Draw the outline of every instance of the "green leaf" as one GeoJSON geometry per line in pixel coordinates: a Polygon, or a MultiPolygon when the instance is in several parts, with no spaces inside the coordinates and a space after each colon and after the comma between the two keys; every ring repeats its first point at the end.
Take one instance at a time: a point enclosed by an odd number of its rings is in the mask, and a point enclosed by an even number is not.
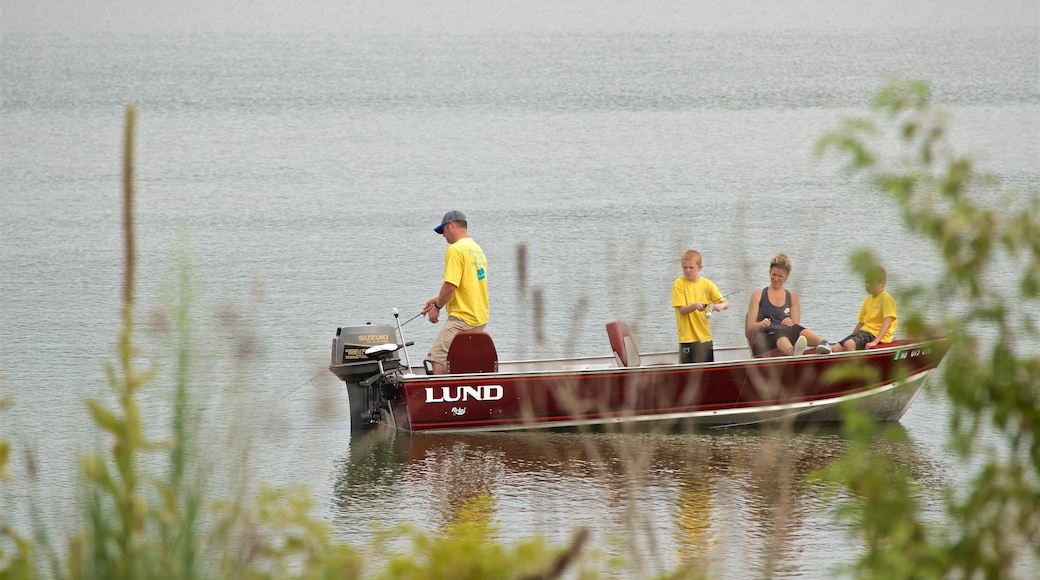
{"type": "Polygon", "coordinates": [[[121,420],[113,413],[98,402],[94,400],[87,400],[87,406],[96,424],[106,430],[114,434],[120,433],[122,426],[121,420]]]}

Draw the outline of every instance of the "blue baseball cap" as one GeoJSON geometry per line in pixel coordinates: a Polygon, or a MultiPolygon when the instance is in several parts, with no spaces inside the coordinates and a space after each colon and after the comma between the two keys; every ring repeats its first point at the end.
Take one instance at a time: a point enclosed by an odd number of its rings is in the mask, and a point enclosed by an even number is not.
{"type": "Polygon", "coordinates": [[[466,221],[467,219],[463,212],[456,210],[451,210],[444,215],[441,224],[434,228],[434,230],[437,234],[442,234],[445,226],[454,221],[466,221]]]}

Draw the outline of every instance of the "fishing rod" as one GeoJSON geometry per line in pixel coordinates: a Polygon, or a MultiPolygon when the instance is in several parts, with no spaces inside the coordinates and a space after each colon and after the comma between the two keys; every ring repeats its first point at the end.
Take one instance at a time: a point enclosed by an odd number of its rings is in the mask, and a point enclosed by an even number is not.
{"type": "MultiPolygon", "coordinates": [[[[402,326],[421,316],[425,316],[430,308],[426,307],[419,313],[409,319],[403,323],[399,324],[402,326]]],[[[398,313],[396,307],[394,309],[394,316],[397,317],[398,313]]]]}
{"type": "MultiPolygon", "coordinates": [[[[422,312],[419,313],[405,321],[400,323],[401,327],[421,316],[425,316],[427,312],[430,312],[430,307],[423,307],[422,312]]],[[[397,317],[397,310],[395,307],[393,310],[393,315],[397,317]]]]}
{"type": "Polygon", "coordinates": [[[726,294],[716,300],[707,302],[705,305],[705,316],[709,318],[713,315],[714,311],[709,307],[714,304],[720,303],[728,297],[740,292],[740,290],[736,290],[726,294]]]}
{"type": "Polygon", "coordinates": [[[736,290],[722,296],[717,300],[709,302],[712,303],[716,303],[720,302],[728,297],[741,292],[741,290],[736,290]]]}

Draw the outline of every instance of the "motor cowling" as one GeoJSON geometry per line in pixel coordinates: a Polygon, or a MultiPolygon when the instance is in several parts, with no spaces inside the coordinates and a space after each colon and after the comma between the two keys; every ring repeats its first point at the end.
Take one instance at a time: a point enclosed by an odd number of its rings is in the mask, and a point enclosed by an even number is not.
{"type": "MultiPolygon", "coordinates": [[[[395,328],[389,325],[368,325],[338,327],[332,343],[330,370],[343,381],[349,381],[359,376],[370,376],[380,371],[377,362],[365,356],[365,350],[376,345],[397,342],[395,328]]],[[[400,364],[399,353],[393,352],[384,362],[384,369],[389,369],[400,364]]]]}
{"type": "MultiPolygon", "coordinates": [[[[346,383],[351,417],[351,428],[355,429],[370,426],[378,421],[381,406],[385,404],[386,397],[382,391],[392,386],[374,384],[380,374],[380,361],[366,356],[365,351],[373,346],[390,343],[398,343],[394,327],[387,325],[368,325],[338,327],[332,343],[330,369],[338,378],[346,383]]],[[[384,372],[401,365],[397,350],[382,357],[382,365],[384,372]]]]}

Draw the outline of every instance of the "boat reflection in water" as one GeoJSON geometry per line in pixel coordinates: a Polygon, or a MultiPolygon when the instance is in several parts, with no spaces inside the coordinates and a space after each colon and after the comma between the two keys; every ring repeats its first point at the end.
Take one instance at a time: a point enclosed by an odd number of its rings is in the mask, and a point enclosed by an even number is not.
{"type": "MultiPolygon", "coordinates": [[[[739,429],[705,432],[525,432],[441,435],[380,431],[353,435],[350,456],[339,463],[335,484],[333,513],[335,532],[363,550],[377,528],[407,523],[437,534],[462,521],[492,523],[505,543],[541,535],[562,548],[578,528],[590,530],[592,543],[603,557],[621,556],[631,570],[644,577],[681,567],[719,577],[824,575],[857,552],[822,501],[819,488],[804,484],[807,474],[840,457],[849,445],[836,429],[817,427],[810,429],[739,429]]],[[[888,454],[920,480],[936,480],[939,469],[907,443],[878,442],[876,451],[888,454]]],[[[408,549],[405,542],[394,549],[408,549]]]]}

